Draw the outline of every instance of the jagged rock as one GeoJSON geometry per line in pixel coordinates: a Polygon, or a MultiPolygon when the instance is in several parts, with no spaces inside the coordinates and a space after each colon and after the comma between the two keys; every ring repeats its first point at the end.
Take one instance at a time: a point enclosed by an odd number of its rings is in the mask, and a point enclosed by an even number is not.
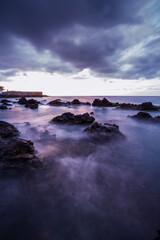
{"type": "Polygon", "coordinates": [[[67,112],[65,113],[60,116],[58,116],[52,119],[53,122],[65,123],[74,124],[84,124],[93,123],[95,119],[95,118],[91,116],[87,113],[83,114],[75,115],[69,112],[67,112]]]}
{"type": "Polygon", "coordinates": [[[35,167],[42,166],[43,162],[42,159],[38,158],[35,151],[33,142],[29,141],[31,140],[27,140],[16,138],[8,141],[4,141],[0,142],[0,167],[35,167]]]}
{"type": "Polygon", "coordinates": [[[101,124],[97,122],[94,123],[90,126],[84,129],[84,132],[88,134],[91,137],[100,139],[104,139],[104,138],[109,140],[115,137],[123,137],[124,139],[124,135],[119,131],[119,126],[115,124],[111,124],[107,123],[101,124]]]}
{"type": "Polygon", "coordinates": [[[4,121],[0,121],[0,137],[3,138],[8,138],[16,136],[19,134],[19,131],[11,124],[4,121]]]}
{"type": "Polygon", "coordinates": [[[24,105],[28,102],[26,98],[25,97],[21,97],[18,102],[18,104],[20,104],[24,105]]]}
{"type": "Polygon", "coordinates": [[[99,99],[94,99],[93,104],[92,102],[92,106],[104,107],[108,107],[112,106],[112,103],[110,102],[105,98],[101,99],[103,100],[99,99]]]}

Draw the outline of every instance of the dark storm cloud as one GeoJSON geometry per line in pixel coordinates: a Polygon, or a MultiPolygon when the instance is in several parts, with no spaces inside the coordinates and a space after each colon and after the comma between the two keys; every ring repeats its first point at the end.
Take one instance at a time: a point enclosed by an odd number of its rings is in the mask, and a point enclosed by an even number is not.
{"type": "MultiPolygon", "coordinates": [[[[128,62],[120,62],[124,50],[132,47],[133,40],[127,36],[127,31],[133,27],[143,25],[146,20],[143,11],[148,1],[146,0],[136,0],[132,1],[124,0],[56,0],[1,0],[0,5],[0,69],[6,70],[9,69],[17,69],[25,71],[30,70],[44,70],[52,72],[57,71],[62,73],[66,73],[81,70],[88,68],[101,75],[106,75],[107,77],[126,78],[144,77],[149,78],[158,76],[158,56],[153,52],[149,57],[148,55],[140,57],[134,56],[127,60],[132,66],[131,70],[122,71],[122,67],[128,62]],[[29,44],[28,48],[25,46],[25,40],[29,44]],[[122,25],[127,27],[125,31],[122,29],[122,25]],[[152,69],[152,59],[155,65],[152,69]],[[49,51],[48,55],[44,52],[47,50],[49,51]]],[[[155,48],[159,42],[150,41],[145,49],[155,48]]],[[[154,32],[149,31],[148,34],[154,34],[154,32]]],[[[144,40],[139,37],[138,42],[144,40]]]]}

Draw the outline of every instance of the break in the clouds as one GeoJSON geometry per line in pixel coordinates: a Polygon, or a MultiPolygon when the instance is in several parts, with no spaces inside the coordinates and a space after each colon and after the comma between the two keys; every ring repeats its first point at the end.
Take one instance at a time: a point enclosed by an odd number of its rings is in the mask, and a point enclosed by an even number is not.
{"type": "Polygon", "coordinates": [[[159,78],[160,72],[160,14],[160,0],[80,0],[3,0],[0,3],[0,74],[1,80],[7,80],[9,76],[13,76],[19,71],[44,71],[52,73],[71,74],[88,69],[96,76],[104,78],[125,79],[148,79],[159,78]]]}

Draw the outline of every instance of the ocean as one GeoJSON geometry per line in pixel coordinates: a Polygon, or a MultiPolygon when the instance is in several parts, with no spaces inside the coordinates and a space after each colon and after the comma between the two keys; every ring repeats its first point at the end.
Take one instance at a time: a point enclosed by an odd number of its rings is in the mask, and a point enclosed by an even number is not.
{"type": "MultiPolygon", "coordinates": [[[[44,168],[38,170],[30,171],[4,169],[0,170],[0,231],[1,239],[6,240],[14,239],[27,240],[128,240],[154,240],[160,227],[160,124],[149,123],[136,121],[126,116],[135,114],[139,111],[133,110],[122,110],[115,107],[109,108],[94,107],[85,105],[65,107],[67,106],[54,107],[47,105],[48,102],[57,98],[68,101],[77,98],[82,101],[87,101],[91,102],[96,98],[104,98],[95,96],[91,97],[51,97],[37,98],[44,103],[34,110],[28,109],[21,105],[14,103],[11,110],[0,110],[0,120],[6,121],[13,124],[21,133],[20,138],[29,139],[33,141],[36,150],[44,157],[47,164],[44,168]],[[125,140],[120,140],[94,145],[92,149],[88,149],[84,144],[80,144],[83,137],[83,132],[84,126],[56,124],[51,123],[52,118],[65,112],[70,112],[77,114],[94,112],[94,116],[97,122],[104,123],[113,123],[118,125],[120,130],[125,136],[125,140]]],[[[156,105],[160,105],[160,97],[124,96],[120,97],[112,96],[107,97],[110,102],[140,103],[149,101],[156,105]]],[[[160,115],[160,111],[156,112],[148,112],[153,116],[160,115]]]]}

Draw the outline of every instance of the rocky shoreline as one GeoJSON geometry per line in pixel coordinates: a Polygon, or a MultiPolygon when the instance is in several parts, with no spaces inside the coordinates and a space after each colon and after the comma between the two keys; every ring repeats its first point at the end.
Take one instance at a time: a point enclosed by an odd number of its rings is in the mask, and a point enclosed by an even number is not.
{"type": "MultiPolygon", "coordinates": [[[[32,141],[20,138],[20,132],[11,124],[4,121],[0,121],[0,164],[1,168],[6,167],[22,167],[33,168],[45,165],[44,164],[43,160],[35,149],[32,141]]],[[[84,139],[88,138],[87,142],[88,141],[92,142],[96,141],[100,143],[110,141],[113,139],[123,139],[126,137],[119,131],[119,126],[115,124],[107,123],[102,124],[97,122],[95,117],[91,116],[94,112],[80,114],[76,115],[70,112],[66,112],[61,115],[59,115],[51,119],[50,123],[55,124],[84,125],[85,127],[82,132],[84,139]]],[[[77,99],[70,101],[65,102],[60,99],[56,99],[47,103],[46,105],[58,107],[59,106],[78,106],[83,105],[95,107],[115,107],[116,109],[135,110],[141,110],[136,115],[128,116],[130,118],[137,120],[142,120],[146,122],[155,123],[160,123],[160,116],[153,117],[145,111],[158,111],[160,107],[154,105],[150,102],[145,102],[141,104],[121,103],[123,104],[110,102],[105,98],[101,99],[94,99],[93,103],[86,102],[82,102],[77,99]]],[[[38,101],[34,99],[26,99],[25,97],[21,97],[18,101],[13,101],[6,99],[1,100],[0,109],[4,110],[11,106],[15,103],[31,109],[38,109],[39,105],[44,103],[38,101]]]]}

